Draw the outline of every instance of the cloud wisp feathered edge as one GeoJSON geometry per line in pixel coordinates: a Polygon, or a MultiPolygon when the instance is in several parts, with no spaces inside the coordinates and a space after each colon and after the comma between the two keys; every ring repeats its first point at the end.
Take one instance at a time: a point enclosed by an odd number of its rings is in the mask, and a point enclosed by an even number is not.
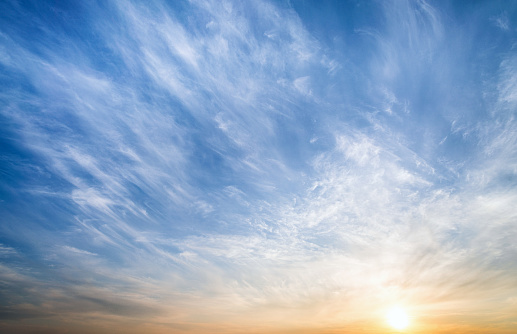
{"type": "MultiPolygon", "coordinates": [[[[15,247],[2,245],[2,282],[16,293],[2,292],[10,302],[2,308],[3,319],[48,318],[83,325],[93,318],[107,329],[131,318],[137,331],[143,326],[158,331],[166,328],[207,330],[262,326],[266,322],[276,326],[354,326],[379,315],[388,303],[407,303],[416,313],[429,315],[455,313],[459,318],[473,314],[483,320],[488,309],[498,308],[503,326],[511,317],[515,293],[515,211],[516,193],[506,180],[515,176],[515,106],[515,59],[509,52],[501,61],[492,86],[475,88],[492,92],[497,97],[487,102],[489,115],[474,122],[442,117],[423,125],[427,136],[417,137],[403,127],[426,119],[416,92],[407,88],[423,79],[424,66],[444,66],[445,72],[458,64],[454,60],[440,59],[432,51],[449,41],[438,10],[423,2],[385,7],[386,27],[357,29],[378,53],[366,65],[347,62],[345,50],[341,60],[328,58],[325,47],[310,35],[294,11],[262,2],[251,5],[195,1],[187,6],[190,21],[159,1],[147,7],[135,2],[116,2],[103,9],[90,8],[87,24],[97,33],[111,58],[94,60],[100,51],[60,31],[47,31],[46,38],[57,42],[31,49],[3,32],[1,65],[30,82],[33,91],[14,86],[2,93],[2,116],[17,126],[13,131],[23,147],[33,153],[33,163],[23,168],[63,180],[65,187],[43,182],[27,182],[19,191],[32,200],[63,201],[67,208],[57,212],[55,230],[34,226],[15,229],[20,244],[29,243],[42,254],[36,267],[15,247]],[[325,72],[330,86],[344,80],[339,70],[363,74],[349,79],[365,87],[363,99],[347,99],[348,105],[331,105],[313,78],[325,72]],[[465,159],[469,165],[441,158],[435,148],[447,144],[457,133],[481,149],[465,159]],[[365,118],[369,126],[356,130],[348,119],[365,118]],[[424,141],[429,148],[410,144],[416,139],[424,141]],[[115,13],[115,21],[108,20],[105,13],[115,13]],[[29,233],[33,227],[42,233],[29,233]]],[[[448,109],[455,103],[437,99],[441,90],[436,90],[434,107],[448,109]]],[[[444,75],[439,78],[445,87],[454,85],[455,79],[444,75]]]]}

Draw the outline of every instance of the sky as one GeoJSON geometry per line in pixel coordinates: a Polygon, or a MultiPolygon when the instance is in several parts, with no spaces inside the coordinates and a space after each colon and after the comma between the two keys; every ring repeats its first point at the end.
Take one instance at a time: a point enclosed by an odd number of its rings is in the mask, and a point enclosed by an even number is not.
{"type": "Polygon", "coordinates": [[[417,0],[355,1],[265,0],[243,1],[177,0],[121,0],[93,1],[5,0],[0,2],[0,332],[5,333],[266,333],[416,333],[516,333],[517,320],[517,1],[431,1],[417,0]],[[401,331],[390,327],[384,316],[396,306],[409,316],[409,326],[401,331]]]}

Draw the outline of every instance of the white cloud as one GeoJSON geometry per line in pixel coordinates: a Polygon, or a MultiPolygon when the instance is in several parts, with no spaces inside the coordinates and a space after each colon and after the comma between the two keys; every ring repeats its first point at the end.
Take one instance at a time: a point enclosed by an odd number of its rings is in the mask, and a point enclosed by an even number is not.
{"type": "Polygon", "coordinates": [[[313,93],[312,92],[310,88],[310,78],[309,76],[305,76],[295,79],[293,82],[294,87],[302,94],[305,95],[310,95],[313,93]]]}
{"type": "Polygon", "coordinates": [[[506,31],[510,30],[510,24],[507,13],[503,13],[498,16],[492,17],[491,20],[497,27],[504,31],[506,31]]]}
{"type": "Polygon", "coordinates": [[[62,247],[65,252],[70,252],[78,254],[86,255],[97,256],[98,254],[83,250],[75,248],[76,247],[68,246],[64,246],[62,247]]]}

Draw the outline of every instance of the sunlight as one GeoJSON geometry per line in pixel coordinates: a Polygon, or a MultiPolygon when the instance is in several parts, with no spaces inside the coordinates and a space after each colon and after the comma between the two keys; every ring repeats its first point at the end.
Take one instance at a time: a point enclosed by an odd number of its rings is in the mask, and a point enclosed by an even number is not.
{"type": "Polygon", "coordinates": [[[388,322],[390,326],[397,330],[402,330],[406,328],[409,324],[409,319],[407,314],[402,308],[398,307],[395,307],[390,310],[389,311],[386,316],[388,322]]]}

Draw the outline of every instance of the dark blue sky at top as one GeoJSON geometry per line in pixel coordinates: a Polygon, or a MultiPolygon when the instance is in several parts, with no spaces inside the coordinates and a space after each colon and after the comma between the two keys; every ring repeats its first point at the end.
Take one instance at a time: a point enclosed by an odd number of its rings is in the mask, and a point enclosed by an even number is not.
{"type": "MultiPolygon", "coordinates": [[[[216,2],[200,1],[1,1],[0,6],[0,287],[1,320],[33,318],[57,320],[54,315],[65,311],[75,315],[99,310],[125,316],[151,309],[169,312],[170,291],[190,293],[198,300],[209,300],[250,287],[273,305],[280,297],[260,289],[265,285],[302,282],[303,273],[291,269],[303,264],[320,265],[328,253],[362,262],[366,247],[379,254],[399,237],[413,253],[431,257],[416,278],[430,274],[433,261],[448,263],[467,276],[475,258],[485,259],[476,272],[489,273],[497,267],[500,271],[494,282],[511,282],[503,294],[515,295],[513,255],[517,254],[511,241],[515,234],[517,143],[514,118],[517,105],[516,62],[517,5],[507,1],[330,1],[216,2]],[[120,277],[121,272],[138,280],[149,276],[159,297],[146,304],[137,299],[149,295],[146,284],[120,277]],[[51,288],[69,297],[57,297],[46,292],[51,288]],[[90,296],[80,289],[103,290],[90,296]],[[234,281],[234,291],[221,282],[234,281]],[[29,304],[38,311],[26,311],[29,304]]],[[[339,292],[355,285],[348,281],[341,284],[339,292]]],[[[413,275],[404,262],[400,270],[413,275]]],[[[322,290],[338,289],[327,282],[322,290]]]]}
{"type": "MultiPolygon", "coordinates": [[[[446,137],[452,119],[459,118],[471,126],[480,119],[486,119],[488,111],[481,92],[486,88],[479,85],[484,76],[495,71],[502,56],[508,49],[512,34],[497,34],[498,27],[489,23],[492,17],[504,11],[511,23],[515,11],[500,3],[479,2],[470,4],[447,3],[437,10],[447,13],[444,20],[450,24],[451,38],[434,44],[432,50],[414,50],[404,35],[397,36],[394,42],[400,57],[400,74],[390,85],[398,99],[408,100],[415,111],[410,119],[394,120],[384,115],[379,116],[380,120],[409,138],[407,146],[430,161],[437,156],[460,161],[475,155],[478,139],[464,140],[460,134],[452,135],[445,147],[428,147],[428,141],[436,141],[437,136],[446,137]],[[474,24],[469,18],[484,13],[474,24]],[[458,67],[446,64],[452,58],[458,67]]],[[[96,22],[109,22],[110,28],[121,34],[129,33],[124,26],[118,27],[116,23],[125,20],[113,10],[113,4],[29,1],[3,3],[2,36],[33,54],[51,62],[58,56],[101,73],[112,80],[137,86],[139,97],[145,101],[160,101],[174,120],[187,131],[180,137],[188,151],[189,181],[193,186],[209,192],[234,183],[246,186],[246,175],[233,174],[223,154],[239,156],[241,152],[218,133],[212,126],[192,117],[188,110],[165,92],[156,89],[147,74],[127,67],[102,37],[100,29],[95,29],[96,22]]],[[[332,104],[356,104],[367,109],[371,99],[370,80],[366,77],[371,57],[379,52],[375,39],[359,31],[394,33],[389,30],[390,18],[383,17],[382,4],[350,1],[317,3],[305,2],[279,3],[280,8],[293,10],[289,15],[298,15],[311,36],[321,44],[323,51],[351,66],[342,70],[346,75],[329,84],[325,75],[313,73],[320,86],[313,88],[332,104]]],[[[39,187],[49,191],[70,191],[73,187],[47,166],[46,156],[31,151],[19,136],[22,130],[7,117],[2,117],[4,164],[3,200],[9,204],[5,214],[15,221],[12,234],[22,225],[49,230],[66,228],[76,212],[65,199],[46,199],[39,195],[24,193],[24,189],[39,187]]],[[[36,126],[41,128],[49,141],[72,137],[116,163],[124,164],[124,158],[112,155],[110,149],[104,147],[102,136],[93,128],[85,128],[65,99],[59,102],[59,91],[42,92],[30,82],[30,78],[4,66],[2,82],[4,89],[3,107],[7,108],[15,104],[29,115],[33,115],[36,126]],[[51,107],[44,105],[46,100],[54,100],[51,107]],[[20,99],[10,98],[10,92],[19,95],[20,99]],[[49,108],[51,112],[45,115],[44,108],[49,108]]],[[[301,143],[300,138],[321,130],[313,122],[322,118],[336,119],[370,131],[371,125],[349,108],[320,110],[307,101],[295,106],[295,120],[275,119],[277,130],[273,138],[264,140],[264,144],[276,146],[291,167],[300,170],[308,167],[304,163],[318,152],[301,143]]],[[[162,221],[179,214],[150,201],[145,191],[136,186],[129,187],[128,196],[142,203],[162,221]]],[[[188,14],[188,4],[178,3],[164,5],[182,25],[196,29],[201,19],[188,14]]],[[[93,186],[102,186],[92,175],[76,166],[78,176],[93,186]]],[[[242,3],[239,9],[261,29],[260,18],[242,3]]],[[[124,140],[132,144],[130,129],[122,129],[124,140]]],[[[29,58],[27,68],[36,67],[29,58]]],[[[178,217],[179,224],[188,219],[178,217]]],[[[427,22],[419,22],[425,30],[427,22]]],[[[211,100],[211,92],[203,92],[211,100]]],[[[308,69],[311,74],[318,69],[308,69]]]]}

